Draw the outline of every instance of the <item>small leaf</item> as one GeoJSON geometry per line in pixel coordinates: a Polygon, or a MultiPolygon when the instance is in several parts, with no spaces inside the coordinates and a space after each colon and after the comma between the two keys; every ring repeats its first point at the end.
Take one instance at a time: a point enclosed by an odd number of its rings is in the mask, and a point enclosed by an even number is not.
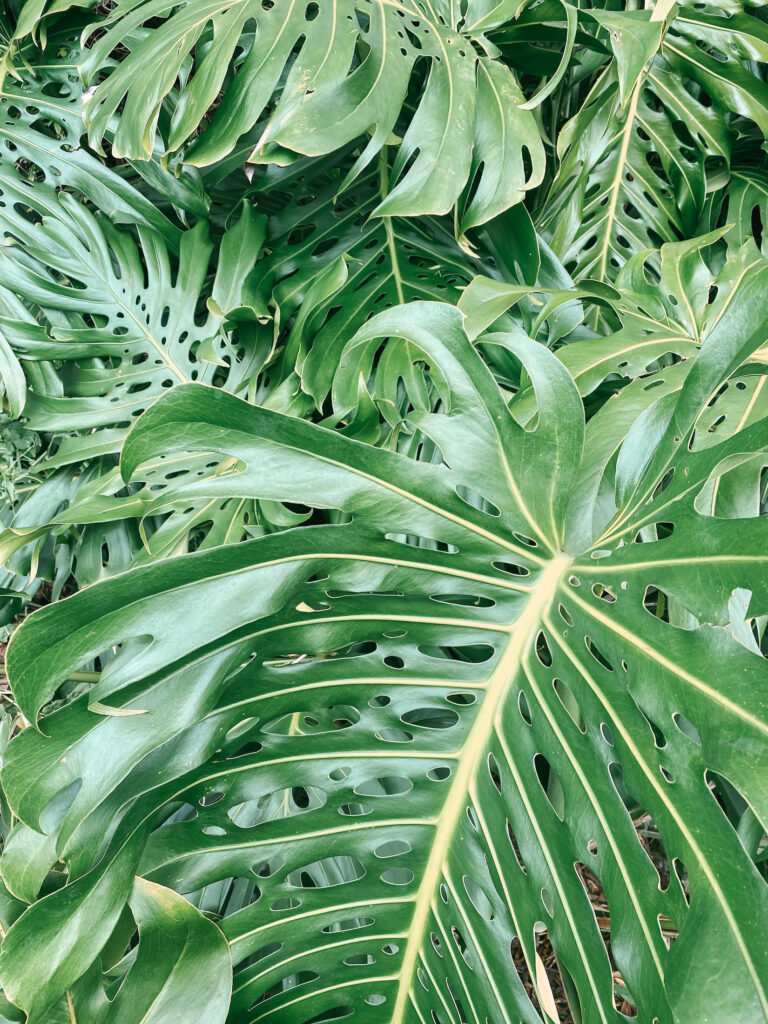
{"type": "Polygon", "coordinates": [[[662,20],[652,20],[652,11],[623,11],[619,12],[592,10],[590,14],[608,33],[610,44],[618,66],[619,87],[622,104],[626,102],[645,65],[658,50],[662,38],[663,24],[662,20]]]}
{"type": "Polygon", "coordinates": [[[223,1024],[227,1016],[232,986],[231,958],[226,940],[217,926],[186,900],[168,888],[138,877],[134,881],[129,904],[139,930],[138,952],[115,998],[106,1006],[94,1024],[179,1024],[183,1021],[199,1020],[211,1024],[223,1024]]]}

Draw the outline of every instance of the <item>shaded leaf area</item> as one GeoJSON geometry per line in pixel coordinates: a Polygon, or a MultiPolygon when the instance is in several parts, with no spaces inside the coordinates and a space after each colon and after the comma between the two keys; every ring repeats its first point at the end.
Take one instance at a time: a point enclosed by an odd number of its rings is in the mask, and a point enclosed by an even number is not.
{"type": "MultiPolygon", "coordinates": [[[[458,306],[466,315],[467,331],[481,346],[490,342],[485,332],[505,325],[504,313],[533,297],[539,315],[526,325],[532,337],[550,343],[573,376],[581,394],[586,397],[605,384],[624,384],[636,378],[652,375],[658,368],[690,358],[717,330],[721,319],[741,301],[741,290],[752,277],[763,272],[767,264],[750,237],[740,246],[721,244],[732,232],[720,229],[689,241],[665,244],[659,250],[636,255],[627,261],[610,290],[592,283],[552,292],[478,276],[463,293],[458,306]],[[609,327],[619,328],[599,336],[587,329],[588,336],[578,336],[579,322],[594,322],[596,315],[609,327]],[[573,329],[562,340],[551,330],[558,318],[570,318],[573,329]]],[[[523,415],[536,404],[531,390],[515,398],[516,415],[523,415]]],[[[748,357],[754,373],[759,375],[767,353],[763,345],[748,357]]]]}
{"type": "MultiPolygon", "coordinates": [[[[34,962],[28,962],[35,991],[29,1000],[15,994],[7,985],[5,991],[35,1019],[44,1011],[46,1020],[58,1021],[83,1015],[92,1022],[116,1021],[122,1024],[139,1020],[153,1024],[198,1013],[210,1015],[210,1019],[221,1019],[227,1010],[231,989],[231,961],[227,942],[217,926],[175,892],[138,877],[132,883],[127,878],[127,906],[115,921],[115,931],[101,958],[105,973],[95,963],[63,998],[50,1005],[58,990],[58,974],[68,976],[77,962],[77,950],[66,949],[54,932],[49,953],[60,961],[48,984],[40,985],[34,962]],[[124,943],[137,928],[137,942],[125,958],[114,959],[120,940],[124,943]]],[[[30,914],[15,932],[7,947],[12,950],[14,942],[29,941],[29,927],[34,941],[39,937],[38,924],[30,914]]],[[[106,895],[103,888],[93,887],[82,902],[81,923],[84,929],[95,924],[87,915],[87,900],[106,895]]],[[[56,919],[56,910],[41,901],[38,915],[50,923],[56,919]]]]}
{"type": "MultiPolygon", "coordinates": [[[[46,934],[42,907],[69,906],[68,940],[77,948],[80,894],[125,877],[120,860],[135,849],[140,875],[188,896],[218,918],[235,961],[232,1019],[312,1019],[350,1007],[363,1019],[482,1019],[504,1004],[526,1021],[539,1019],[514,963],[523,950],[538,1006],[551,1016],[555,996],[545,967],[553,949],[568,997],[586,1019],[619,1020],[619,1007],[635,1007],[640,1018],[693,1020],[735,1011],[729,994],[710,970],[713,956],[739,981],[744,1022],[764,1014],[765,882],[707,783],[707,771],[727,780],[743,806],[765,821],[764,656],[744,642],[743,625],[766,613],[764,520],[712,516],[701,496],[747,446],[756,478],[767,458],[764,420],[699,449],[696,438],[713,412],[709,397],[762,339],[762,273],[744,290],[739,311],[727,313],[678,388],[645,401],[615,460],[607,459],[600,434],[585,433],[579,393],[566,369],[540,345],[519,341],[516,350],[537,391],[538,426],[526,431],[517,424],[451,306],[420,304],[380,314],[358,333],[351,349],[403,335],[452,380],[450,408],[442,414],[414,414],[446,459],[430,467],[194,384],[176,388],[144,414],[130,434],[121,463],[127,477],[155,453],[213,451],[241,462],[238,474],[179,487],[188,499],[220,495],[323,504],[352,515],[351,524],[308,528],[163,562],[105,582],[30,618],[9,645],[9,667],[20,708],[33,721],[68,675],[116,645],[119,651],[92,688],[13,741],[6,754],[3,788],[22,822],[4,854],[4,878],[12,893],[34,884],[13,844],[36,848],[39,880],[57,857],[68,865],[69,884],[23,914],[8,934],[0,970],[22,1005],[34,997],[13,935],[46,934]],[[593,504],[576,484],[591,470],[613,511],[588,539],[568,542],[593,504]],[[633,821],[645,813],[675,875],[662,878],[633,821]],[[600,886],[608,907],[595,916],[594,886],[600,886]],[[737,611],[732,594],[749,594],[737,611]]],[[[90,957],[114,925],[104,920],[87,934],[90,957]]],[[[57,979],[62,987],[75,982],[75,967],[57,979]]]]}
{"type": "MultiPolygon", "coordinates": [[[[39,431],[61,436],[55,448],[34,469],[44,479],[8,518],[2,540],[3,560],[17,577],[34,576],[36,566],[56,582],[57,596],[73,571],[80,586],[193,542],[195,547],[231,542],[263,530],[294,525],[307,517],[290,510],[237,501],[182,503],[168,519],[147,518],[146,512],[173,478],[228,470],[215,459],[180,460],[147,468],[144,487],[125,490],[116,461],[128,426],[163,390],[193,379],[224,387],[293,414],[310,411],[312,384],[321,404],[330,387],[328,360],[338,358],[345,335],[365,320],[372,287],[382,307],[398,302],[407,287],[411,295],[455,298],[479,265],[464,255],[440,224],[417,231],[403,222],[394,230],[389,220],[369,221],[373,197],[365,179],[346,216],[334,204],[339,169],[333,164],[322,169],[324,191],[311,211],[278,210],[272,218],[269,259],[257,264],[267,222],[248,201],[236,210],[217,247],[211,242],[206,221],[182,233],[178,259],[168,252],[157,234],[145,229],[138,238],[76,202],[68,193],[35,191],[4,220],[14,244],[6,250],[7,279],[14,282],[15,294],[7,293],[3,325],[9,348],[29,381],[22,393],[29,424],[39,431]],[[267,320],[273,292],[279,295],[281,313],[291,328],[278,345],[267,320]],[[303,370],[308,348],[301,339],[331,312],[326,330],[313,339],[313,368],[303,370]],[[438,263],[429,243],[442,239],[447,262],[438,263]],[[322,250],[314,263],[304,258],[313,233],[312,247],[322,250]],[[339,267],[344,271],[326,287],[324,281],[339,267]],[[333,325],[333,316],[342,310],[344,325],[333,325]],[[67,527],[86,527],[78,537],[67,527]],[[290,274],[306,262],[306,273],[290,274]]],[[[375,407],[365,388],[348,402],[343,419],[356,434],[380,435],[380,408],[388,411],[389,429],[397,427],[408,404],[399,392],[404,376],[410,398],[429,410],[436,400],[432,383],[407,355],[380,365],[375,407]]],[[[274,186],[267,191],[273,209],[281,196],[274,186]]]]}
{"type": "MultiPolygon", "coordinates": [[[[269,354],[272,335],[249,293],[248,277],[264,236],[264,220],[248,206],[218,246],[215,265],[206,221],[181,234],[178,260],[169,253],[157,232],[142,227],[137,238],[63,192],[47,194],[41,185],[1,216],[8,244],[3,251],[2,333],[29,377],[23,412],[32,429],[61,437],[56,449],[34,467],[45,480],[10,518],[2,538],[3,561],[16,573],[33,576],[36,560],[57,525],[92,523],[96,527],[76,555],[71,542],[60,549],[56,576],[66,581],[75,556],[79,564],[75,574],[81,584],[99,577],[107,560],[126,568],[139,542],[132,523],[125,529],[107,524],[140,516],[145,499],[141,494],[126,493],[117,469],[117,457],[129,425],[163,390],[194,379],[245,392],[269,354]],[[211,294],[215,312],[205,310],[205,293],[211,294]]],[[[185,531],[175,524],[172,542],[158,538],[155,550],[169,550],[200,519],[199,510],[190,510],[185,531]]],[[[203,472],[199,461],[177,467],[178,472],[203,472]]]]}
{"type": "MultiPolygon", "coordinates": [[[[483,264],[464,253],[453,240],[450,221],[434,218],[411,219],[371,216],[387,190],[390,168],[386,153],[351,186],[338,192],[346,173],[356,159],[354,150],[344,160],[326,158],[299,162],[287,168],[270,168],[254,178],[252,197],[258,208],[274,209],[269,221],[268,256],[261,264],[266,287],[290,330],[280,352],[279,377],[288,378],[294,369],[301,379],[301,388],[321,406],[328,394],[344,344],[360,325],[380,310],[414,300],[455,301],[483,264]]],[[[394,408],[385,418],[394,425],[402,418],[394,408]]]]}
{"type": "MultiPolygon", "coordinates": [[[[81,586],[162,554],[225,543],[304,521],[309,513],[231,500],[176,506],[170,516],[149,518],[146,513],[170,477],[228,471],[215,460],[197,459],[149,468],[143,488],[124,489],[116,464],[126,427],[163,390],[192,379],[248,394],[254,401],[297,415],[312,413],[309,391],[322,406],[343,341],[373,310],[409,298],[455,298],[482,264],[464,254],[438,219],[417,226],[400,219],[370,217],[386,186],[387,164],[383,157],[378,168],[340,196],[336,192],[346,170],[331,159],[306,162],[284,172],[268,173],[216,230],[217,244],[211,240],[207,220],[174,234],[175,255],[156,231],[142,226],[137,237],[98,210],[99,193],[90,191],[97,212],[65,190],[14,180],[13,205],[5,215],[7,276],[15,290],[5,292],[4,340],[19,379],[9,377],[31,426],[54,437],[53,449],[35,468],[40,485],[6,514],[1,549],[11,585],[37,587],[40,576],[53,581],[56,598],[73,579],[81,586]],[[268,310],[278,308],[287,330],[273,337],[268,310]],[[258,261],[268,222],[253,204],[269,213],[269,259],[258,261]],[[300,208],[284,201],[297,186],[307,190],[300,208]],[[306,203],[314,186],[317,202],[306,203]]],[[[389,439],[417,455],[425,451],[423,439],[411,437],[401,418],[411,403],[430,410],[445,391],[409,356],[393,351],[377,365],[376,380],[366,381],[369,366],[351,374],[356,390],[336,398],[331,418],[356,436],[375,441],[389,439]]],[[[117,174],[102,167],[103,180],[120,185],[117,174]]]]}
{"type": "MultiPolygon", "coordinates": [[[[4,112],[0,161],[1,217],[4,241],[0,364],[10,412],[26,419],[17,446],[5,424],[2,433],[14,450],[37,443],[36,458],[11,459],[3,475],[8,500],[0,515],[3,526],[3,583],[14,593],[37,589],[41,578],[53,581],[53,599],[76,581],[81,585],[128,567],[142,542],[134,525],[108,524],[97,508],[115,504],[112,494],[125,493],[115,469],[122,439],[132,419],[174,380],[218,379],[239,387],[258,346],[251,335],[248,362],[240,345],[229,347],[221,316],[200,316],[210,291],[230,310],[240,301],[238,289],[253,263],[238,269],[233,251],[249,240],[257,253],[262,220],[247,208],[237,228],[215,250],[226,287],[207,274],[213,248],[204,223],[185,233],[136,188],[83,146],[79,79],[72,63],[79,55],[68,34],[49,38],[47,59],[27,47],[21,50],[17,77],[5,76],[1,101],[4,112]],[[83,509],[73,520],[94,525],[74,532],[59,525],[73,522],[65,511],[78,503],[83,509]],[[244,368],[240,375],[224,364],[225,358],[244,368]]],[[[16,610],[16,600],[3,598],[5,618],[16,610]]]]}
{"type": "Polygon", "coordinates": [[[82,52],[78,46],[76,32],[59,31],[51,36],[44,55],[27,44],[21,49],[15,74],[5,74],[0,91],[0,188],[7,191],[2,209],[19,204],[34,193],[37,201],[43,203],[62,188],[79,192],[116,223],[134,224],[153,229],[162,235],[166,245],[178,252],[179,229],[172,219],[154,207],[141,191],[114,173],[83,144],[85,132],[82,120],[82,87],[77,68],[82,52]]]}

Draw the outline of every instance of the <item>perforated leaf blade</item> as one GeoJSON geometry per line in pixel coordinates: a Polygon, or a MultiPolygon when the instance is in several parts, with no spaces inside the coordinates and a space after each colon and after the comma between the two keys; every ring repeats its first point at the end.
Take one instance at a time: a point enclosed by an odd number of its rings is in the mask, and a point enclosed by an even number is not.
{"type": "Polygon", "coordinates": [[[81,54],[74,32],[64,30],[51,35],[45,56],[29,45],[22,49],[14,75],[5,74],[0,98],[0,138],[3,142],[0,158],[0,187],[5,193],[3,210],[14,202],[23,201],[34,193],[36,204],[55,203],[55,192],[63,187],[76,190],[117,222],[137,224],[157,230],[172,250],[178,250],[179,229],[136,188],[109,169],[83,145],[85,130],[82,119],[81,84],[77,69],[81,54]]]}
{"type": "Polygon", "coordinates": [[[452,238],[450,220],[439,218],[374,217],[373,212],[387,193],[390,171],[387,151],[350,186],[339,193],[339,182],[354,163],[355,150],[342,155],[298,162],[286,168],[272,168],[254,180],[254,201],[266,205],[280,203],[270,218],[269,254],[260,266],[263,279],[271,288],[284,324],[295,318],[280,357],[283,375],[297,368],[304,389],[320,406],[330,390],[336,367],[346,342],[371,314],[401,303],[417,300],[455,301],[481,264],[461,249],[452,238]]]}
{"type": "MultiPolygon", "coordinates": [[[[729,4],[709,3],[655,4],[650,22],[662,21],[664,28],[658,53],[635,67],[631,84],[623,61],[606,67],[580,108],[560,134],[557,147],[562,160],[538,223],[573,275],[612,280],[630,254],[694,235],[708,189],[706,166],[728,168],[733,141],[727,130],[728,118],[736,112],[764,130],[768,108],[768,91],[755,69],[768,58],[768,32],[763,21],[747,12],[751,5],[735,0],[729,4]]],[[[632,31],[637,11],[612,12],[610,38],[622,32],[640,46],[632,31]]]]}
{"type": "MultiPolygon", "coordinates": [[[[763,273],[722,320],[685,377],[635,419],[616,462],[604,461],[602,473],[616,503],[610,523],[576,549],[566,548],[572,494],[601,437],[585,435],[579,393],[564,367],[541,346],[510,337],[537,390],[538,425],[526,431],[515,422],[451,307],[417,304],[377,316],[350,345],[377,346],[383,337],[406,337],[453,382],[450,409],[415,419],[439,445],[446,463],[427,467],[197,385],[177,388],[138,420],[122,457],[126,477],[156,451],[214,451],[240,459],[240,473],[179,488],[190,498],[227,493],[342,509],[353,521],[337,527],[312,527],[166,562],[105,582],[31,618],[11,642],[8,661],[18,701],[32,719],[67,673],[116,643],[126,648],[89,694],[43,719],[44,736],[27,729],[8,749],[3,785],[17,814],[36,828],[48,803],[80,777],[82,784],[53,827],[57,848],[77,875],[116,819],[129,832],[182,806],[182,812],[149,835],[138,872],[199,901],[226,885],[217,904],[236,965],[232,1011],[237,1020],[309,1020],[351,1006],[362,1020],[497,1018],[502,1006],[527,1022],[538,1018],[515,968],[524,959],[539,1008],[550,1016],[553,999],[541,957],[549,942],[584,1020],[619,1020],[619,994],[643,1019],[752,1021],[764,1013],[765,885],[707,785],[708,772],[726,779],[764,821],[766,704],[764,660],[741,643],[743,619],[766,612],[764,521],[713,517],[698,497],[737,451],[765,452],[764,420],[698,451],[689,443],[706,403],[761,339],[763,273]],[[176,722],[160,710],[169,696],[193,682],[201,703],[176,722]],[[675,876],[659,877],[659,858],[639,841],[636,820],[651,821],[675,876]],[[605,894],[605,916],[597,920],[588,895],[596,883],[605,894]],[[97,717],[89,703],[121,708],[122,717],[97,717]],[[728,969],[728,986],[708,968],[714,957],[728,969]],[[600,929],[610,929],[612,965],[600,929]]],[[[21,964],[9,955],[4,977],[14,978],[21,964]]]]}

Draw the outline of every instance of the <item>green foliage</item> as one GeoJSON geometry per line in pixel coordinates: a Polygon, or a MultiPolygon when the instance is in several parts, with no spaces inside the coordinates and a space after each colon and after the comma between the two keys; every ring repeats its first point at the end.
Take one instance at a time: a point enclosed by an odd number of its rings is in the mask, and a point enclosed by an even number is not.
{"type": "Polygon", "coordinates": [[[12,636],[0,668],[0,1021],[34,1024],[319,1024],[353,1017],[362,1024],[768,1023],[768,347],[767,256],[768,11],[761,0],[428,3],[144,0],[4,0],[0,12],[0,628],[12,636]]]}

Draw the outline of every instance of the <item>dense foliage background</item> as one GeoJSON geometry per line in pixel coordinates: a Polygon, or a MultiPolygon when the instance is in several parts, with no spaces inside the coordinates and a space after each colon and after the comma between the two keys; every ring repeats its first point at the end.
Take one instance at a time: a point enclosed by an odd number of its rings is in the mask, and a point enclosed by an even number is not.
{"type": "Polygon", "coordinates": [[[768,1021],[768,387],[768,157],[768,4],[760,0],[107,0],[1,0],[0,29],[0,624],[1,654],[0,1020],[33,1024],[319,1024],[354,1017],[356,1024],[610,1024],[757,1024],[768,1021]]]}

